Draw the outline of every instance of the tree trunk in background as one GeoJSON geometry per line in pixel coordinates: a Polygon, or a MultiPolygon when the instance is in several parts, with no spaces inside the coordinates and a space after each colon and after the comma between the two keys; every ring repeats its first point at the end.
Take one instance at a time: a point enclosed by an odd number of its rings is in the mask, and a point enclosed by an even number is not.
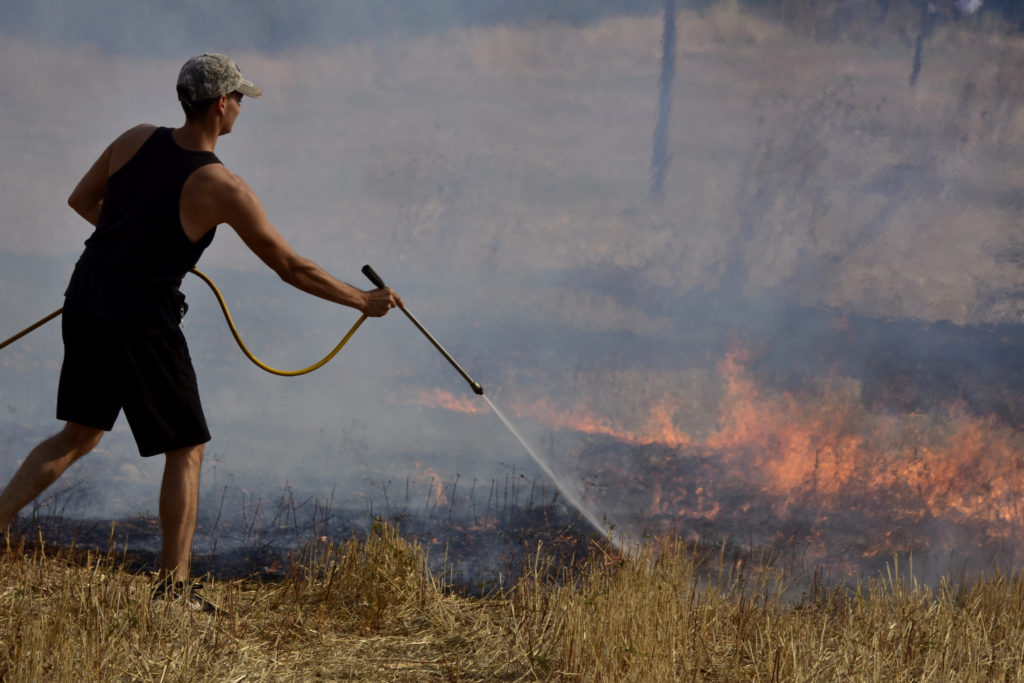
{"type": "Polygon", "coordinates": [[[662,195],[665,177],[672,157],[668,150],[668,131],[672,100],[672,87],[675,71],[676,35],[675,12],[675,0],[665,0],[664,23],[662,43],[662,64],[660,82],[657,119],[653,139],[653,150],[651,166],[651,197],[656,198],[662,195]]]}

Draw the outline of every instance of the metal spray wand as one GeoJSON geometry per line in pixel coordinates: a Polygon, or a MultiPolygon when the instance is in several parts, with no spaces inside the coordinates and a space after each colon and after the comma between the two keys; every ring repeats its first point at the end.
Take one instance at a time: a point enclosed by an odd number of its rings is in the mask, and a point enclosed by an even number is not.
{"type": "MultiPolygon", "coordinates": [[[[402,311],[417,328],[434,346],[438,350],[469,384],[473,391],[479,395],[483,395],[484,391],[481,385],[470,377],[466,372],[416,318],[411,314],[407,308],[402,307],[402,311]]],[[[368,264],[363,266],[362,271],[365,276],[378,288],[383,288],[387,286],[379,275],[368,264]]]]}

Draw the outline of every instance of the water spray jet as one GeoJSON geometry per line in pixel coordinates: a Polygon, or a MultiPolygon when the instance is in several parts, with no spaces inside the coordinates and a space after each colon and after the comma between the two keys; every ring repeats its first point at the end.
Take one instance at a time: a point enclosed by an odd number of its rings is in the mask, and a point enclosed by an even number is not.
{"type": "Polygon", "coordinates": [[[581,513],[591,526],[620,549],[622,549],[622,543],[613,539],[608,528],[594,514],[590,512],[568,487],[564,486],[546,461],[535,452],[508,419],[488,396],[483,397],[494,413],[502,422],[519,442],[535,462],[547,475],[566,499],[581,513]]]}

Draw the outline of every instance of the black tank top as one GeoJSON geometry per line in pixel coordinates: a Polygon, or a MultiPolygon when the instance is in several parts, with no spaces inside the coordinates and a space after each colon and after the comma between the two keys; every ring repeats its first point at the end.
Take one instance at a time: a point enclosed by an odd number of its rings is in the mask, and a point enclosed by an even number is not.
{"type": "Polygon", "coordinates": [[[128,162],[110,176],[96,229],[85,243],[85,250],[76,265],[65,295],[65,309],[83,311],[126,328],[149,333],[162,333],[173,330],[180,322],[185,306],[179,287],[185,274],[194,266],[215,235],[215,226],[194,244],[187,238],[180,221],[179,212],[181,192],[186,180],[197,168],[220,161],[212,152],[185,150],[174,141],[169,128],[157,128],[128,162]]]}

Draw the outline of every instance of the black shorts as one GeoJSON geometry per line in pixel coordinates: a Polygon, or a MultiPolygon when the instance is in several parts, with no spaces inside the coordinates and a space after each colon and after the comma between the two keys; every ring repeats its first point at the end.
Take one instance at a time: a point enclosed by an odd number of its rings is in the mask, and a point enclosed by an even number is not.
{"type": "Polygon", "coordinates": [[[164,334],[146,334],[127,331],[83,312],[65,312],[61,321],[65,351],[58,389],[57,418],[109,431],[123,407],[141,456],[149,456],[208,442],[210,437],[200,401],[196,378],[184,336],[179,328],[164,334]]]}

